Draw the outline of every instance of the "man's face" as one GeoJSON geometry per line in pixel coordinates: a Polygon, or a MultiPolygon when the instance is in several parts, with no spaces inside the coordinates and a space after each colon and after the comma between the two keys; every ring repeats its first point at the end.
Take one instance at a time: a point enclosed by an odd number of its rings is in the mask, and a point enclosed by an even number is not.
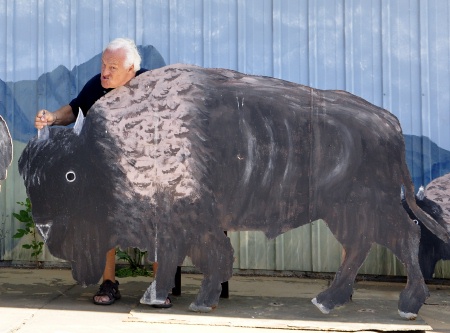
{"type": "Polygon", "coordinates": [[[102,88],[116,88],[125,84],[131,79],[135,76],[134,67],[132,64],[130,67],[125,67],[124,64],[126,58],[125,51],[121,49],[115,50],[104,50],[102,57],[101,82],[102,88]]]}

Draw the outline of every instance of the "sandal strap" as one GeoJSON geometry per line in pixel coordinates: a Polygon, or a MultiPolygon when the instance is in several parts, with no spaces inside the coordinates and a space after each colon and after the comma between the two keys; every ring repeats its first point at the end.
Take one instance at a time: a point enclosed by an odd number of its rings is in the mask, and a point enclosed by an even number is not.
{"type": "Polygon", "coordinates": [[[106,280],[100,285],[99,289],[95,295],[96,296],[108,296],[110,300],[114,299],[118,299],[121,297],[120,294],[118,287],[119,285],[119,281],[113,282],[110,280],[106,280]]]}

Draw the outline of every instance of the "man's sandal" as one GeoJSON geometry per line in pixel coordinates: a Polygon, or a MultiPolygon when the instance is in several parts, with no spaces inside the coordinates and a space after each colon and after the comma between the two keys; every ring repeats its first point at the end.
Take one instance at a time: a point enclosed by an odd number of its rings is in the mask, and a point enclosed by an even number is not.
{"type": "Polygon", "coordinates": [[[170,298],[168,297],[167,296],[165,303],[161,304],[152,304],[152,307],[157,308],[168,308],[172,307],[172,303],[170,298]]]}
{"type": "Polygon", "coordinates": [[[100,286],[98,292],[93,296],[93,300],[94,304],[99,305],[109,305],[113,304],[116,300],[121,298],[121,295],[119,289],[118,290],[119,282],[117,281],[113,283],[111,280],[105,280],[100,286]],[[97,296],[107,296],[109,300],[105,301],[96,301],[95,298],[97,296]]]}

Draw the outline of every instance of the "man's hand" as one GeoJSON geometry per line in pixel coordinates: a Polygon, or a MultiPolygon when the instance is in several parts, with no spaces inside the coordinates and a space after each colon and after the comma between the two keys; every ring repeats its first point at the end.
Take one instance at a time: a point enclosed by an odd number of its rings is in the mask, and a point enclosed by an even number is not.
{"type": "Polygon", "coordinates": [[[39,130],[46,126],[48,126],[53,125],[56,121],[57,117],[55,113],[50,112],[46,110],[41,110],[36,114],[35,123],[35,127],[39,130]]]}

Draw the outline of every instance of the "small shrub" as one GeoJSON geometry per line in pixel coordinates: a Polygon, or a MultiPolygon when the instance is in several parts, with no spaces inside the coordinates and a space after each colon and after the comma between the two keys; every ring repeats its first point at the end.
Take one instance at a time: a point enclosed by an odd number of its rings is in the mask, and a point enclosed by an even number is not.
{"type": "Polygon", "coordinates": [[[119,248],[116,249],[116,254],[119,260],[127,261],[129,265],[125,267],[117,269],[115,273],[117,277],[127,277],[134,276],[132,277],[141,276],[151,276],[151,272],[147,270],[145,266],[141,264],[142,260],[146,253],[146,252],[141,251],[137,248],[133,248],[133,255],[131,255],[126,251],[124,251],[119,248]]]}
{"type": "Polygon", "coordinates": [[[16,202],[20,205],[24,207],[24,209],[22,209],[17,213],[13,213],[13,216],[19,221],[25,225],[21,228],[20,227],[12,237],[18,239],[24,237],[27,235],[31,235],[32,239],[30,243],[23,244],[22,247],[29,250],[32,250],[31,257],[34,257],[36,262],[36,266],[39,267],[39,262],[38,258],[43,252],[44,242],[38,240],[37,235],[36,227],[31,214],[31,202],[27,197],[25,202],[16,202]]]}

